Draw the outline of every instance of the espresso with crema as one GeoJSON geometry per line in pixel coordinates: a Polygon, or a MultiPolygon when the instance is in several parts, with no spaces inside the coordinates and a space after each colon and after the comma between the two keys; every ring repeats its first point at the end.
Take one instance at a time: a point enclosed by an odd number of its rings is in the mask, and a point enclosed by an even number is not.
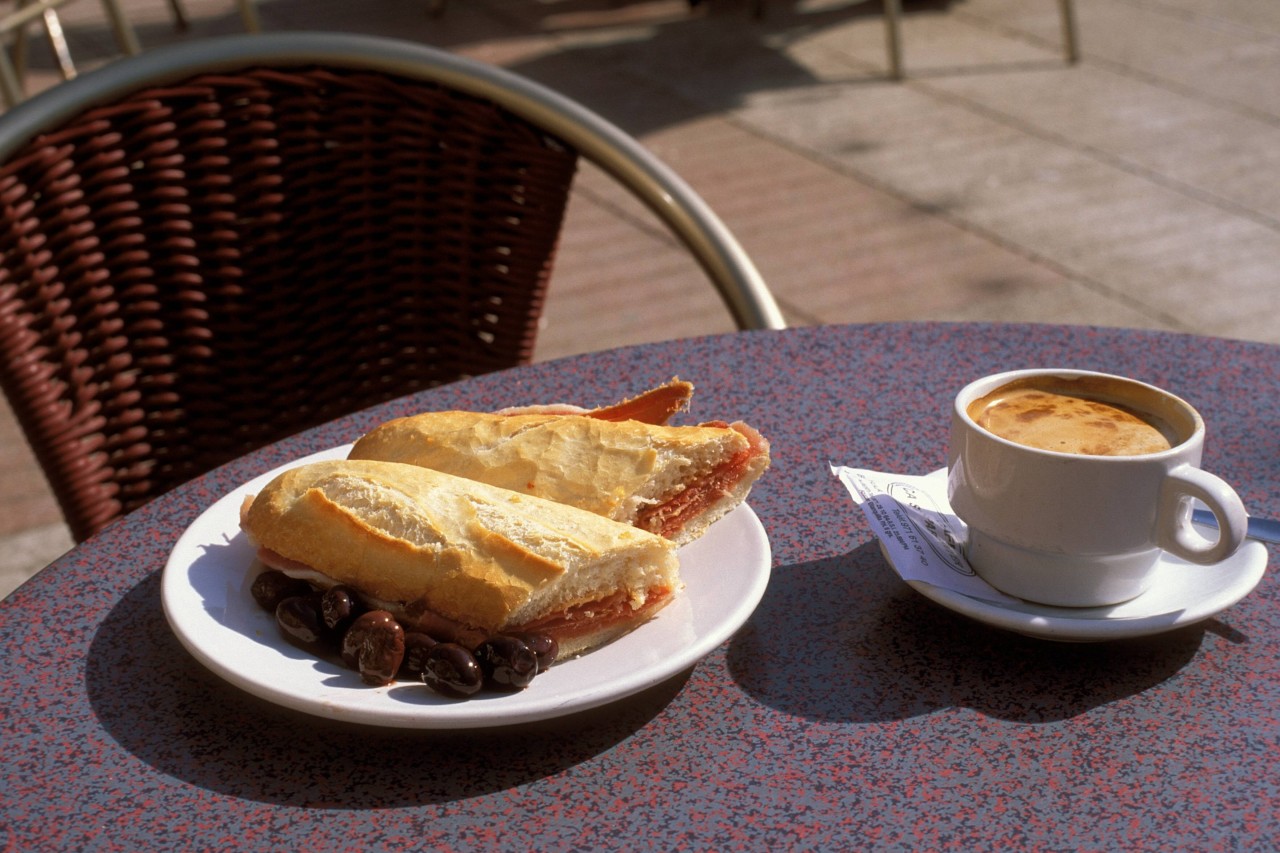
{"type": "Polygon", "coordinates": [[[1180,442],[1173,428],[1155,416],[1119,399],[1121,387],[1109,387],[1107,383],[1040,376],[1009,383],[973,401],[967,408],[968,416],[980,426],[999,437],[1033,448],[1079,455],[1110,456],[1144,455],[1166,451],[1180,442]]]}

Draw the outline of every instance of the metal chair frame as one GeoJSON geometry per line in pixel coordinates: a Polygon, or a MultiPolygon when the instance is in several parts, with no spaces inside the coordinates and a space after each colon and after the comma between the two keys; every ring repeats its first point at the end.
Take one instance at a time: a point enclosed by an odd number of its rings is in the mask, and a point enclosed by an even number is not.
{"type": "MultiPolygon", "coordinates": [[[[14,38],[13,52],[0,46],[0,95],[10,107],[25,99],[23,83],[26,63],[26,26],[40,17],[63,80],[74,79],[78,73],[65,38],[57,9],[74,0],[16,0],[15,10],[0,19],[0,37],[12,34],[14,38]]],[[[118,0],[101,0],[122,54],[134,56],[142,52],[140,43],[118,0]]],[[[256,33],[261,31],[261,23],[254,0],[236,0],[246,31],[256,33]]],[[[189,21],[182,0],[168,0],[176,27],[183,32],[189,28],[189,21]]]]}
{"type": "MultiPolygon", "coordinates": [[[[886,43],[890,79],[901,80],[905,78],[905,69],[903,57],[902,24],[902,0],[881,0],[886,31],[886,43]]],[[[1073,0],[1058,0],[1062,21],[1062,31],[1065,59],[1068,64],[1076,64],[1080,58],[1078,29],[1073,0]]],[[[768,0],[752,0],[752,16],[758,19],[764,17],[768,0]]],[[[430,14],[435,15],[442,13],[446,0],[433,0],[430,14]]],[[[699,0],[692,0],[692,6],[699,0]]]]}
{"type": "MultiPolygon", "coordinates": [[[[262,30],[261,21],[254,0],[235,0],[247,33],[256,33],[262,30]]],[[[184,31],[189,28],[189,21],[182,0],[168,0],[177,28],[184,31]]]]}
{"type": "MultiPolygon", "coordinates": [[[[892,79],[902,80],[905,76],[901,30],[902,0],[883,0],[889,68],[889,74],[892,79]]],[[[1068,64],[1075,64],[1079,61],[1078,31],[1073,0],[1058,0],[1062,22],[1062,31],[1065,59],[1068,64]]]]}
{"type": "MultiPolygon", "coordinates": [[[[73,79],[77,73],[66,42],[57,9],[73,0],[17,0],[14,10],[0,19],[0,36],[13,36],[16,61],[10,54],[9,47],[0,47],[0,94],[11,107],[24,99],[22,82],[26,61],[26,27],[37,18],[41,19],[63,79],[73,79]]],[[[136,55],[141,52],[138,39],[117,0],[102,0],[119,47],[126,55],[136,55]]]]}

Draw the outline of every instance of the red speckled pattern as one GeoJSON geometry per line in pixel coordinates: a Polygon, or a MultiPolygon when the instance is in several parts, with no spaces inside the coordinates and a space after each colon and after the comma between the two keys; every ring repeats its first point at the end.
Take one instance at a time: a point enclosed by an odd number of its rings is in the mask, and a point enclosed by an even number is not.
{"type": "Polygon", "coordinates": [[[1280,601],[1271,572],[1248,598],[1212,620],[1157,637],[1090,646],[1046,643],[991,629],[932,605],[896,579],[827,462],[921,474],[944,464],[950,397],[971,378],[1016,367],[1063,366],[1119,372],[1168,388],[1196,404],[1210,425],[1204,465],[1234,484],[1254,514],[1280,516],[1280,348],[1231,341],[1081,327],[907,324],[742,333],[574,357],[448,386],[327,425],[221,468],[138,511],[55,563],[0,604],[0,851],[535,849],[790,850],[873,849],[1276,849],[1280,844],[1280,601]],[[685,420],[742,418],[773,439],[774,466],[749,499],[772,539],[775,573],[758,611],[735,637],[688,672],[630,699],[567,719],[510,729],[448,733],[380,730],[300,715],[250,697],[213,676],[187,655],[167,627],[159,599],[160,571],[177,536],[211,502],[246,479],[306,453],[350,441],[381,420],[427,408],[491,408],[537,402],[607,403],[678,374],[698,386],[685,420]]]}

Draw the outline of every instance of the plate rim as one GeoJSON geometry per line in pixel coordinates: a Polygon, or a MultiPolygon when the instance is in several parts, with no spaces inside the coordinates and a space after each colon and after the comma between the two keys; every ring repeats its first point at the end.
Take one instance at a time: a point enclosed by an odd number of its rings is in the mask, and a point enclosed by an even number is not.
{"type": "MultiPolygon", "coordinates": [[[[708,539],[722,523],[736,517],[748,533],[749,571],[732,587],[739,592],[721,617],[675,654],[633,670],[541,701],[534,692],[538,683],[519,693],[429,705],[406,703],[387,708],[370,698],[398,689],[416,689],[420,686],[401,681],[385,687],[358,687],[359,705],[333,704],[322,699],[301,697],[266,681],[248,677],[210,648],[215,645],[195,629],[208,630],[210,621],[227,631],[237,631],[200,608],[206,619],[192,619],[183,609],[185,596],[204,597],[189,583],[190,549],[244,535],[223,525],[206,531],[231,504],[264,485],[282,471],[314,461],[344,457],[352,445],[344,444],[306,455],[251,478],[218,498],[187,526],[172,547],[161,574],[161,601],[166,621],[182,646],[205,668],[238,689],[276,705],[319,717],[392,728],[436,730],[490,728],[542,721],[596,708],[631,696],[664,681],[689,668],[732,637],[746,623],[763,598],[772,573],[772,549],[766,531],[753,509],[745,501],[713,526],[691,546],[708,539]]],[[[262,640],[270,647],[298,654],[278,633],[262,640]]],[[[622,643],[658,627],[651,621],[613,642],[622,643]]],[[[687,585],[663,611],[677,606],[689,596],[687,585]]],[[[561,667],[573,666],[576,659],[562,662],[561,667]]],[[[319,670],[317,681],[327,675],[319,670]]]]}

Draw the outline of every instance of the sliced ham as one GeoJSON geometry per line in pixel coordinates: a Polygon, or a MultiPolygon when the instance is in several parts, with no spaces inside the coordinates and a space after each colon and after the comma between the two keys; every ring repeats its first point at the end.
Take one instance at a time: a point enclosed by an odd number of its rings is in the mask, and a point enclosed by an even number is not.
{"type": "Polygon", "coordinates": [[[638,514],[634,526],[674,540],[689,522],[699,517],[718,502],[730,498],[750,470],[753,460],[769,453],[769,444],[759,432],[743,423],[710,422],[701,425],[731,428],[748,439],[748,448],[736,454],[664,501],[643,509],[638,514]]]}

